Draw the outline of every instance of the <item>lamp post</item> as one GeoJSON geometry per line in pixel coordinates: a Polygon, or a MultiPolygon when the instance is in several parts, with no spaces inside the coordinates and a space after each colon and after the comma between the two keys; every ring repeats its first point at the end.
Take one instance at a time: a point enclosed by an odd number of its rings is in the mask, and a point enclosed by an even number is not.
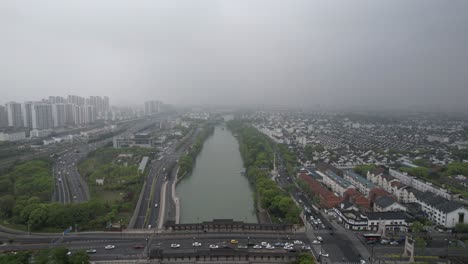
{"type": "Polygon", "coordinates": [[[447,238],[443,239],[446,241],[446,256],[448,259],[449,246],[450,240],[447,238]]]}
{"type": "Polygon", "coordinates": [[[193,237],[193,243],[192,244],[194,254],[195,252],[195,237],[193,237]]]}
{"type": "Polygon", "coordinates": [[[121,218],[119,221],[120,233],[122,238],[123,234],[122,231],[123,233],[122,222],[123,221],[121,218]]]}

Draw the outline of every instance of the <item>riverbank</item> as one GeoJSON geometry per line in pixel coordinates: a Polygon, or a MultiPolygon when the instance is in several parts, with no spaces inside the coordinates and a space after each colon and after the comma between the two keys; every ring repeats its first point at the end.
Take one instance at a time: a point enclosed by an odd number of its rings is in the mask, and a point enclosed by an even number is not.
{"type": "Polygon", "coordinates": [[[257,212],[261,213],[261,209],[267,211],[273,223],[283,223],[298,224],[302,221],[299,216],[301,209],[295,203],[289,194],[278,186],[276,182],[271,179],[270,172],[273,168],[273,155],[274,151],[278,146],[266,136],[250,125],[238,120],[229,121],[227,126],[236,136],[244,165],[247,169],[246,174],[254,189],[259,198],[257,198],[257,206],[260,205],[257,212]]]}
{"type": "Polygon", "coordinates": [[[194,163],[198,155],[201,151],[203,147],[204,142],[214,133],[215,125],[210,123],[204,123],[202,130],[197,137],[194,142],[189,148],[187,154],[182,156],[179,160],[179,164],[177,174],[177,181],[180,181],[183,177],[192,172],[194,165],[194,163]]]}

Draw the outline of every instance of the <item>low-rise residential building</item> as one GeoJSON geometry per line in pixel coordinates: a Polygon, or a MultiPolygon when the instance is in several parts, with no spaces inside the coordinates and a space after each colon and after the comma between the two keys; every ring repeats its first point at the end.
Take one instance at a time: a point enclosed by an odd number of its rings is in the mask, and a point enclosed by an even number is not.
{"type": "Polygon", "coordinates": [[[357,190],[361,193],[367,197],[372,189],[375,188],[375,184],[360,175],[357,174],[351,171],[345,171],[344,174],[344,178],[349,181],[352,185],[356,187],[357,190]]]}
{"type": "Polygon", "coordinates": [[[450,139],[447,137],[442,136],[438,135],[428,135],[427,137],[427,141],[431,142],[448,143],[450,142],[450,139]]]}
{"type": "Polygon", "coordinates": [[[114,137],[113,140],[113,148],[137,147],[149,148],[153,147],[153,138],[148,134],[135,134],[134,136],[128,137],[114,137]]]}
{"type": "Polygon", "coordinates": [[[313,179],[310,175],[303,173],[302,173],[298,175],[298,178],[304,180],[309,186],[312,192],[318,196],[320,203],[321,206],[328,209],[332,208],[336,206],[341,202],[342,202],[342,198],[336,195],[332,192],[323,187],[319,182],[313,179]]]}
{"type": "Polygon", "coordinates": [[[44,130],[32,129],[30,133],[31,137],[35,137],[39,138],[46,137],[52,134],[52,129],[42,129],[44,130]]]}
{"type": "Polygon", "coordinates": [[[408,214],[402,211],[391,211],[387,212],[369,212],[366,216],[368,220],[368,230],[373,231],[379,231],[379,225],[385,226],[385,231],[398,232],[407,232],[409,225],[408,221],[410,217],[408,214]]]}
{"type": "Polygon", "coordinates": [[[371,210],[371,204],[368,198],[367,198],[362,194],[355,189],[349,189],[344,192],[343,197],[344,200],[348,200],[349,202],[357,207],[362,211],[366,212],[371,210]]]}
{"type": "Polygon", "coordinates": [[[373,209],[375,212],[379,212],[398,211],[406,211],[407,209],[406,207],[402,205],[395,201],[392,197],[388,196],[383,196],[378,198],[374,201],[374,205],[373,209]]]}
{"type": "Polygon", "coordinates": [[[26,137],[25,131],[0,131],[0,141],[7,141],[12,142],[24,140],[26,137]]]}
{"type": "Polygon", "coordinates": [[[434,195],[432,192],[427,191],[417,195],[417,200],[426,216],[430,220],[436,224],[443,227],[448,228],[454,228],[458,224],[468,224],[468,210],[461,203],[450,201],[439,196],[434,195]]]}
{"type": "Polygon", "coordinates": [[[328,186],[333,192],[338,194],[339,196],[343,196],[344,192],[348,190],[349,189],[355,189],[355,187],[347,180],[337,175],[333,172],[330,170],[328,170],[323,173],[319,171],[317,172],[323,177],[323,181],[324,185],[328,186]]]}
{"type": "Polygon", "coordinates": [[[405,173],[390,168],[389,171],[390,175],[396,178],[402,182],[404,184],[412,187],[422,192],[424,192],[428,191],[440,196],[446,199],[451,200],[451,195],[448,191],[448,190],[435,186],[431,183],[430,182],[426,182],[415,177],[410,176],[405,173]]]}
{"type": "Polygon", "coordinates": [[[359,211],[349,203],[344,202],[332,209],[339,223],[341,223],[346,229],[355,230],[359,230],[378,231],[381,229],[385,228],[385,231],[396,232],[406,232],[409,226],[408,221],[411,218],[408,214],[402,211],[380,212],[368,212],[364,214],[359,211]]]}

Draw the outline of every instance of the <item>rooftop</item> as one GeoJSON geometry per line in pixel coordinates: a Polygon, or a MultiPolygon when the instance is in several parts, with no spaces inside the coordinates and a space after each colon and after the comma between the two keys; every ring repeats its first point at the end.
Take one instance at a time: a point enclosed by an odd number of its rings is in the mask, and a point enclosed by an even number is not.
{"type": "Polygon", "coordinates": [[[370,220],[395,220],[408,219],[408,215],[405,212],[401,211],[391,211],[387,212],[371,212],[367,213],[367,218],[370,220]]]}
{"type": "Polygon", "coordinates": [[[390,197],[388,196],[381,196],[375,200],[375,202],[379,207],[384,208],[385,208],[391,205],[396,202],[390,197]]]}
{"type": "Polygon", "coordinates": [[[352,185],[349,181],[337,175],[331,171],[330,170],[326,170],[328,171],[325,171],[325,174],[338,184],[344,188],[346,188],[352,185]]]}
{"type": "Polygon", "coordinates": [[[351,171],[347,171],[346,170],[345,175],[352,178],[363,185],[364,185],[370,188],[371,189],[375,187],[375,184],[360,175],[355,173],[351,171]]]}

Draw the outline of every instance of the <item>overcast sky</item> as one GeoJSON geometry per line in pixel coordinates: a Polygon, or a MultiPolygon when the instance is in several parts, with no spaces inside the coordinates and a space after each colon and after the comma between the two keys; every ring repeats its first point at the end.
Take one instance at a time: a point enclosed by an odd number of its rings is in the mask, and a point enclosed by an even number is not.
{"type": "Polygon", "coordinates": [[[0,5],[0,102],[34,100],[50,95],[109,95],[113,103],[136,104],[148,99],[157,99],[174,104],[221,104],[238,105],[337,106],[406,107],[410,105],[449,108],[468,107],[468,0],[397,0],[339,1],[249,0],[213,1],[191,0],[184,1],[88,0],[65,1],[61,0],[1,0],[0,5]]]}

